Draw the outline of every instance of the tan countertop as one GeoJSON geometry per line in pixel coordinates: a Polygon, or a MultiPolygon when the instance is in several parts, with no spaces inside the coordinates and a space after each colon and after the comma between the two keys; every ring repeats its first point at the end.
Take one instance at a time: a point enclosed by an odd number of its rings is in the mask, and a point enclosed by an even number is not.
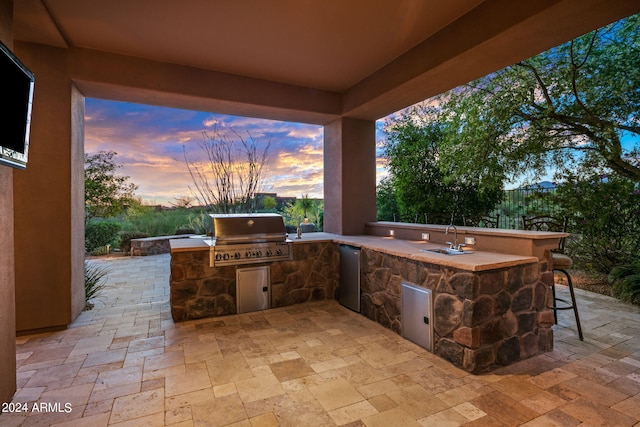
{"type": "Polygon", "coordinates": [[[169,241],[171,250],[171,252],[184,252],[188,251],[209,250],[211,245],[206,242],[211,242],[211,238],[206,237],[192,237],[187,239],[172,239],[169,241]]]}
{"type": "MultiPolygon", "coordinates": [[[[333,242],[341,244],[347,244],[427,263],[431,263],[471,271],[483,271],[509,267],[517,265],[538,262],[538,258],[533,256],[524,256],[482,251],[475,251],[469,254],[459,255],[450,255],[425,252],[420,251],[426,249],[443,248],[443,245],[424,241],[404,240],[388,237],[373,236],[367,235],[349,236],[320,232],[303,234],[301,239],[290,238],[293,245],[314,242],[333,242]]],[[[179,239],[170,241],[172,252],[178,252],[200,250],[210,250],[210,239],[202,238],[191,238],[189,239],[179,239]]]]}
{"type": "MultiPolygon", "coordinates": [[[[509,267],[517,265],[538,262],[538,258],[531,256],[523,256],[481,251],[476,251],[472,253],[461,255],[450,255],[424,252],[420,250],[442,248],[446,245],[421,241],[396,239],[389,237],[371,236],[367,235],[349,236],[326,233],[309,233],[303,235],[301,240],[293,240],[294,243],[308,241],[331,241],[341,244],[347,244],[388,254],[424,262],[472,271],[481,271],[509,267]]],[[[468,248],[469,250],[473,250],[472,246],[468,248]]]]}

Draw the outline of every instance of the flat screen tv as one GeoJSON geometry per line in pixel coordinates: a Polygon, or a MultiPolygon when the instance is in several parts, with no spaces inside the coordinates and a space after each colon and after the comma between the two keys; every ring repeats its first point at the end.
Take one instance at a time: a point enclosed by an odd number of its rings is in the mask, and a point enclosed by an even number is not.
{"type": "Polygon", "coordinates": [[[25,67],[5,45],[0,42],[0,164],[22,169],[26,168],[27,163],[34,82],[34,74],[25,67]]]}

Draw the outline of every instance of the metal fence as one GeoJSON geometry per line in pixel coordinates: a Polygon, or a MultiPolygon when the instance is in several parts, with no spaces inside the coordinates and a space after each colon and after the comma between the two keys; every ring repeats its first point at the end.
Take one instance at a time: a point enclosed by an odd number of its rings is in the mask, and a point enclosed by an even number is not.
{"type": "MultiPolygon", "coordinates": [[[[557,213],[558,207],[555,188],[538,188],[534,189],[520,189],[506,190],[502,201],[497,204],[493,210],[481,218],[474,219],[455,217],[455,224],[492,228],[515,229],[523,229],[522,216],[528,216],[553,215],[557,213]]],[[[394,216],[393,221],[412,223],[449,224],[452,220],[449,214],[436,215],[432,214],[415,215],[411,216],[394,216]]]]}
{"type": "Polygon", "coordinates": [[[557,212],[558,206],[555,188],[541,188],[537,189],[521,189],[507,190],[503,199],[488,216],[492,218],[497,218],[497,228],[512,229],[522,229],[522,216],[545,215],[552,215],[557,212]]]}

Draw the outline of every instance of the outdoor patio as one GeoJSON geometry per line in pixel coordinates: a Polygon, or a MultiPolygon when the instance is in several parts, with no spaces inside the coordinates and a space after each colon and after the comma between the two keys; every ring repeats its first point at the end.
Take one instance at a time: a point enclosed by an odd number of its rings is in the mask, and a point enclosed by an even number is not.
{"type": "Polygon", "coordinates": [[[68,330],[17,338],[18,390],[12,402],[27,405],[28,412],[0,414],[1,426],[143,426],[219,426],[322,425],[411,426],[502,425],[559,426],[591,425],[640,426],[640,309],[601,295],[577,290],[577,297],[586,341],[578,340],[571,310],[559,313],[560,321],[555,330],[555,350],[484,375],[470,375],[333,301],[299,305],[249,314],[174,323],[169,313],[169,255],[130,258],[114,257],[92,261],[109,268],[109,287],[93,310],[83,312],[68,330]],[[51,402],[44,412],[33,411],[33,402],[51,402]]]}

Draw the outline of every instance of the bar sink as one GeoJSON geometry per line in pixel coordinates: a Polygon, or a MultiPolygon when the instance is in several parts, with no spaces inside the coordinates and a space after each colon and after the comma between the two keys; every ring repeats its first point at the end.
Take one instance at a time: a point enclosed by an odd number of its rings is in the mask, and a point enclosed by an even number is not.
{"type": "Polygon", "coordinates": [[[472,251],[463,250],[459,250],[448,248],[438,248],[436,249],[421,249],[420,252],[426,252],[439,254],[452,255],[457,255],[470,254],[474,252],[472,251]]]}

